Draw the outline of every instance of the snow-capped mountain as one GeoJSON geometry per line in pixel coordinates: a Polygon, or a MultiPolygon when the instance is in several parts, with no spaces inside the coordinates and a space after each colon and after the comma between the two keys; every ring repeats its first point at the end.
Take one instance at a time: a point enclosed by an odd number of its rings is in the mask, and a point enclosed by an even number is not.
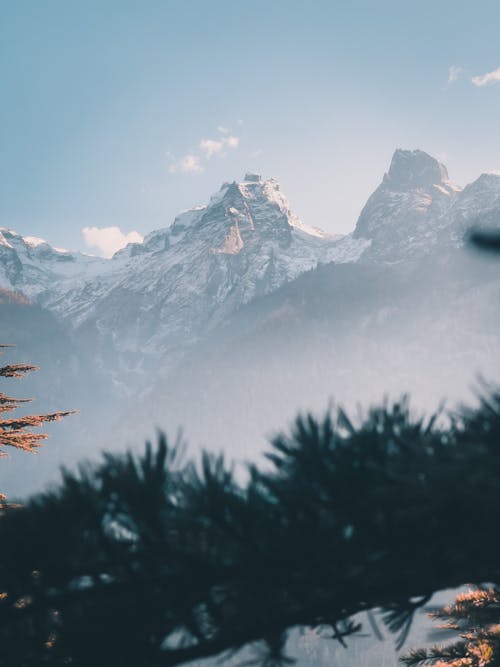
{"type": "Polygon", "coordinates": [[[242,182],[225,183],[207,205],[194,208],[179,215],[170,227],[153,232],[140,244],[130,244],[110,260],[94,259],[53,249],[46,244],[21,237],[12,232],[4,231],[4,246],[8,253],[1,263],[5,267],[0,284],[26,292],[91,341],[108,359],[110,350],[114,351],[112,363],[115,368],[143,370],[142,364],[150,355],[155,361],[167,352],[170,358],[223,320],[228,314],[258,296],[267,294],[321,263],[356,261],[369,243],[366,239],[332,237],[319,229],[306,226],[294,216],[275,179],[263,180],[258,175],[248,174],[242,182]]]}
{"type": "Polygon", "coordinates": [[[207,204],[181,213],[170,226],[150,233],[141,244],[130,244],[111,259],[101,259],[57,249],[39,239],[24,237],[4,228],[0,229],[0,287],[21,291],[51,311],[97,350],[97,358],[122,376],[130,371],[145,375],[161,361],[165,367],[174,361],[190,343],[196,342],[243,305],[271,292],[321,264],[354,262],[388,264],[417,260],[440,249],[462,245],[465,231],[473,224],[500,225],[500,175],[485,174],[463,189],[452,183],[443,164],[422,151],[397,150],[381,183],[364,206],[353,234],[339,238],[303,224],[292,212],[276,181],[248,173],[242,182],[225,183],[207,204]]]}

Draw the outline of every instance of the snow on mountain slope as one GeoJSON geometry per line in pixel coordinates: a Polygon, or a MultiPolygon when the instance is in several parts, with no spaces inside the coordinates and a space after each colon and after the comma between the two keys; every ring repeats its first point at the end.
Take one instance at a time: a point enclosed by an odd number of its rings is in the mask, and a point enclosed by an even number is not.
{"type": "Polygon", "coordinates": [[[105,263],[97,258],[52,247],[45,240],[34,237],[24,237],[9,229],[0,226],[0,286],[21,291],[30,297],[35,298],[51,288],[57,283],[72,276],[79,274],[89,274],[96,270],[100,271],[105,269],[105,263]]]}
{"type": "Polygon", "coordinates": [[[313,269],[320,263],[356,261],[370,243],[365,239],[333,237],[318,229],[306,226],[294,216],[275,179],[263,181],[259,175],[248,174],[242,182],[225,183],[206,206],[197,207],[179,215],[170,227],[150,233],[141,244],[131,244],[119,252],[110,260],[93,260],[90,270],[80,258],[68,257],[67,261],[77,263],[72,273],[59,271],[60,253],[54,251],[45,264],[32,257],[43,245],[33,245],[17,236],[23,271],[35,266],[39,274],[20,281],[16,287],[38,297],[39,301],[72,327],[90,338],[104,361],[111,349],[117,354],[111,363],[119,368],[147,372],[147,358],[156,359],[164,354],[171,358],[188,344],[198,339],[233,311],[256,297],[269,293],[306,271],[313,269]],[[23,288],[33,277],[38,288],[23,288]]]}

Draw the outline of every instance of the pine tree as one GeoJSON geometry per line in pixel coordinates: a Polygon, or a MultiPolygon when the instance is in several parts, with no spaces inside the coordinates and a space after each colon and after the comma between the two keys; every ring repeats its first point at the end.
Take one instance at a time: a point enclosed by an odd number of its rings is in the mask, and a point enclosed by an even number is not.
{"type": "MultiPolygon", "coordinates": [[[[33,399],[15,398],[0,391],[0,457],[5,456],[4,447],[11,447],[33,453],[47,437],[47,434],[35,433],[30,429],[40,426],[45,422],[57,421],[73,413],[73,411],[63,411],[47,414],[29,415],[6,419],[2,417],[3,414],[14,411],[22,405],[31,401],[33,399]]],[[[37,366],[22,363],[0,366],[0,378],[22,378],[28,373],[38,370],[37,366]]],[[[0,493],[0,508],[4,508],[6,497],[0,493]]],[[[4,349],[12,347],[11,345],[0,344],[0,355],[4,349]]]]}

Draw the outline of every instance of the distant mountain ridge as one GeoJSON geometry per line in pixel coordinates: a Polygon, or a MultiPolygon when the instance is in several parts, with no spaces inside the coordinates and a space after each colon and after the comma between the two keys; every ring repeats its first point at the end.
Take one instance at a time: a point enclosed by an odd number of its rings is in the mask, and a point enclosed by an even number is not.
{"type": "Polygon", "coordinates": [[[0,287],[25,293],[53,313],[94,348],[98,365],[109,366],[121,381],[129,373],[146,376],[160,362],[166,367],[173,363],[187,346],[199,340],[245,304],[267,294],[324,263],[360,263],[391,264],[418,260],[437,251],[461,246],[467,229],[474,224],[491,227],[500,225],[500,175],[484,174],[463,189],[451,183],[445,166],[423,151],[397,149],[387,173],[362,210],[353,233],[339,238],[303,224],[292,212],[275,179],[264,180],[257,174],[247,174],[242,181],[224,184],[205,206],[199,206],[179,214],[170,226],[150,233],[141,244],[130,244],[108,260],[56,249],[40,239],[26,238],[4,228],[0,229],[0,287]]]}

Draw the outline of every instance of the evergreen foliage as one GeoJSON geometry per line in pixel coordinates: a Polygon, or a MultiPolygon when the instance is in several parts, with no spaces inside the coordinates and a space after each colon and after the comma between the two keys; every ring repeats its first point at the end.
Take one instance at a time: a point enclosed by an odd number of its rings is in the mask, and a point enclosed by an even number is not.
{"type": "Polygon", "coordinates": [[[381,608],[388,626],[403,642],[415,610],[424,605],[435,591],[469,582],[500,582],[499,542],[495,525],[500,519],[500,393],[492,391],[484,396],[478,409],[464,411],[447,424],[412,416],[407,400],[373,409],[357,425],[341,410],[319,421],[309,416],[298,418],[290,434],[277,436],[268,455],[271,466],[267,471],[251,465],[244,485],[222,458],[203,454],[200,464],[183,460],[181,442],[170,446],[162,436],[155,452],[149,444],[143,457],[107,455],[102,466],[83,465],[77,474],[65,473],[62,485],[0,518],[0,543],[9,545],[0,558],[0,667],[50,665],[144,667],[170,666],[212,656],[227,656],[248,645],[256,651],[256,663],[268,665],[289,660],[283,653],[288,630],[297,626],[331,626],[331,638],[343,642],[361,628],[352,618],[359,611],[381,608]]]}

